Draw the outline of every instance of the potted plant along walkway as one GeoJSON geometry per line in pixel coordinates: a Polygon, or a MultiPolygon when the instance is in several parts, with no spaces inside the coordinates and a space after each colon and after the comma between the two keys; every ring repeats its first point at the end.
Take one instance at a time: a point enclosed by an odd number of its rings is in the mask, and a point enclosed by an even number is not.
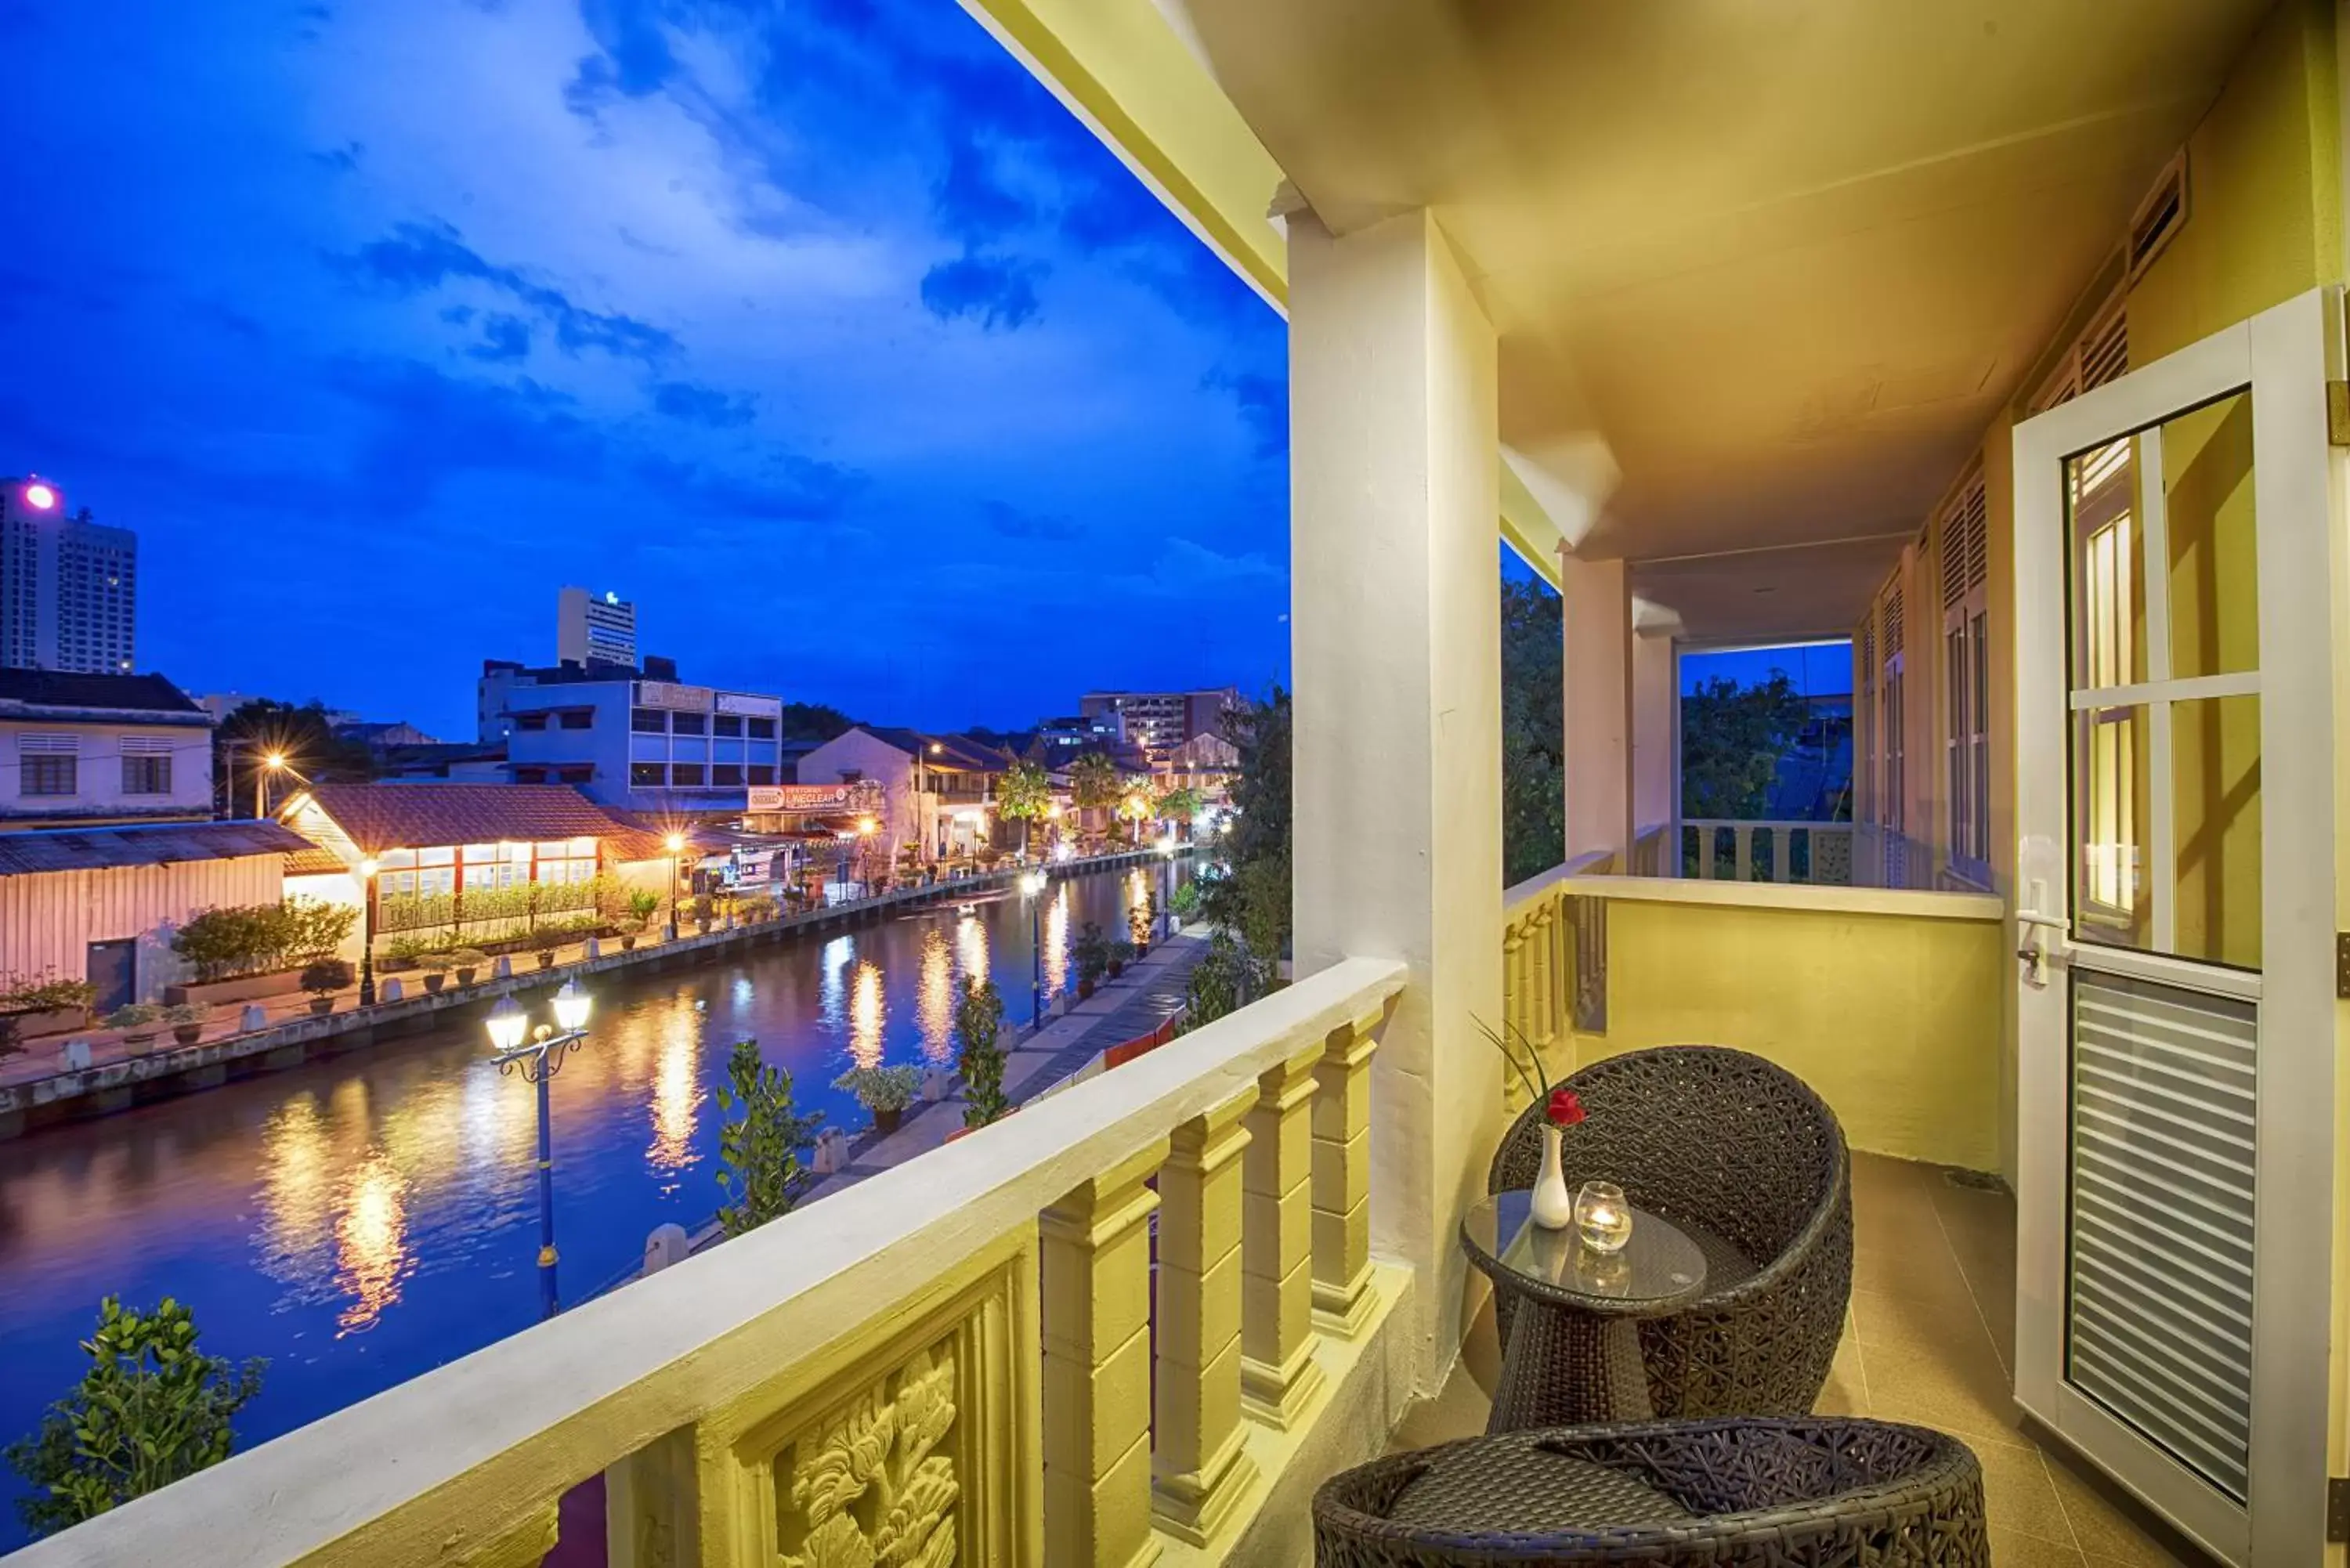
{"type": "Polygon", "coordinates": [[[334,993],[350,986],[354,981],[353,966],[339,958],[317,959],[304,968],[300,977],[301,989],[311,995],[310,1009],[313,1014],[323,1016],[331,1012],[334,1006],[334,993]]]}
{"type": "Polygon", "coordinates": [[[906,1107],[912,1103],[920,1085],[920,1075],[912,1066],[854,1067],[836,1080],[834,1087],[852,1095],[871,1116],[876,1132],[886,1136],[899,1128],[906,1107]]]}

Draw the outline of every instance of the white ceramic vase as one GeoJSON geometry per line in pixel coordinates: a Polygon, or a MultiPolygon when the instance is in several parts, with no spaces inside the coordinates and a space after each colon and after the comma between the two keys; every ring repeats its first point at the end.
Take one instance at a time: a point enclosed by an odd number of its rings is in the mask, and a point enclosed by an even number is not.
{"type": "Polygon", "coordinates": [[[1543,1142],[1543,1166],[1532,1190],[1531,1217],[1534,1224],[1551,1230],[1565,1229],[1574,1222],[1574,1199],[1564,1179],[1561,1155],[1561,1128],[1545,1122],[1541,1128],[1543,1142]]]}

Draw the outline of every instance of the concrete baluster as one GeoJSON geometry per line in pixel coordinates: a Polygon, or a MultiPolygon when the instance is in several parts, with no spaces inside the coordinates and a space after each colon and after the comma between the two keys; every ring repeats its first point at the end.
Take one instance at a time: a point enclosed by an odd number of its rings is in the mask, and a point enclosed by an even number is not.
{"type": "Polygon", "coordinates": [[[1257,1101],[1253,1089],[1177,1127],[1159,1179],[1158,1335],[1153,1469],[1154,1505],[1161,1528],[1193,1545],[1206,1546],[1224,1525],[1257,1472],[1243,1448],[1241,1376],[1243,1152],[1251,1136],[1241,1120],[1257,1101]]]}
{"type": "Polygon", "coordinates": [[[1310,1110],[1315,1089],[1315,1069],[1326,1047],[1318,1039],[1260,1075],[1257,1099],[1245,1119],[1250,1137],[1243,1162],[1243,1320],[1242,1375],[1244,1407],[1252,1416],[1281,1429],[1291,1428],[1325,1380],[1313,1355],[1312,1312],[1311,1138],[1310,1110]]]}
{"type": "Polygon", "coordinates": [[[1317,1087],[1311,1107],[1311,1297],[1315,1326],[1349,1340],[1361,1334],[1371,1310],[1369,1204],[1371,1060],[1383,1014],[1375,1012],[1331,1032],[1314,1070],[1317,1087]]]}
{"type": "Polygon", "coordinates": [[[1150,1411],[1150,1266],[1149,1219],[1160,1201],[1145,1183],[1169,1155],[1170,1141],[1162,1137],[1112,1168],[1081,1184],[1041,1216],[1045,1562],[1098,1568],[1142,1568],[1157,1560],[1160,1549],[1152,1531],[1150,1411]]]}

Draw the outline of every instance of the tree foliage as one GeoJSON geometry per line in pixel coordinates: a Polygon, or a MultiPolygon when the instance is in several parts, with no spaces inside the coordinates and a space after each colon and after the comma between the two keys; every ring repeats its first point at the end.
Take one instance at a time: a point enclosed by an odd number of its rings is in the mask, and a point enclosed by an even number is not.
{"type": "Polygon", "coordinates": [[[1550,868],[1565,859],[1564,720],[1561,600],[1542,583],[1504,579],[1501,586],[1502,759],[1503,885],[1513,885],[1550,868]]]}
{"type": "Polygon", "coordinates": [[[258,1392],[265,1362],[255,1358],[235,1368],[227,1359],[200,1354],[192,1311],[167,1296],[151,1314],[126,1310],[110,1295],[103,1300],[97,1331],[81,1345],[91,1362],[77,1388],[47,1409],[36,1432],[6,1449],[5,1460],[28,1484],[33,1494],[18,1501],[19,1516],[36,1536],[60,1531],[214,1464],[229,1456],[234,1443],[233,1418],[258,1392]]]}
{"type": "Polygon", "coordinates": [[[375,756],[364,743],[336,735],[331,716],[317,699],[299,705],[266,699],[255,699],[228,712],[214,731],[214,775],[231,790],[231,808],[244,809],[266,755],[282,755],[288,770],[270,786],[273,804],[302,782],[367,782],[375,775],[375,756]]]}
{"type": "Polygon", "coordinates": [[[790,1072],[764,1064],[755,1041],[743,1040],[733,1045],[728,1063],[728,1082],[716,1087],[716,1099],[722,1113],[741,1113],[721,1127],[717,1181],[736,1201],[718,1209],[718,1220],[726,1237],[736,1237],[788,1211],[811,1179],[799,1158],[800,1150],[812,1143],[821,1125],[821,1116],[796,1114],[790,1072]]]}
{"type": "Polygon", "coordinates": [[[275,904],[212,907],[190,918],[171,938],[172,951],[195,968],[199,979],[207,981],[289,968],[334,954],[353,931],[361,914],[358,906],[296,898],[275,904]]]}
{"type": "Polygon", "coordinates": [[[1225,734],[1240,753],[1240,771],[1233,786],[1234,813],[1219,843],[1226,873],[1212,879],[1202,897],[1202,908],[1209,920],[1233,935],[1248,965],[1249,994],[1260,994],[1271,985],[1290,946],[1292,930],[1292,707],[1289,693],[1276,685],[1263,701],[1234,710],[1226,717],[1225,734]]]}
{"type": "Polygon", "coordinates": [[[1026,851],[1029,833],[1028,824],[1045,815],[1051,806],[1051,790],[1048,776],[1040,765],[1028,760],[1015,761],[997,781],[995,794],[998,815],[1022,823],[1021,849],[1026,851]]]}
{"type": "Polygon", "coordinates": [[[844,712],[829,705],[801,702],[787,702],[781,705],[778,722],[779,733],[783,739],[827,742],[845,732],[854,722],[844,712]]]}
{"type": "Polygon", "coordinates": [[[1107,806],[1118,800],[1123,785],[1118,768],[1109,757],[1098,752],[1088,752],[1076,758],[1068,768],[1074,802],[1081,810],[1107,806]]]}
{"type": "Polygon", "coordinates": [[[997,1120],[1010,1109],[1002,1086],[1006,1056],[998,1040],[1005,1006],[996,987],[985,977],[972,976],[955,1009],[954,1031],[958,1044],[958,1071],[964,1083],[966,1105],[963,1125],[973,1129],[997,1120]]]}
{"type": "Polygon", "coordinates": [[[1156,813],[1160,819],[1188,826],[1199,814],[1205,804],[1199,789],[1188,785],[1171,788],[1159,794],[1156,801],[1156,813]]]}
{"type": "Polygon", "coordinates": [[[1698,819],[1752,820],[1767,814],[1770,789],[1782,756],[1796,742],[1808,718],[1808,707],[1784,671],[1774,670],[1768,680],[1748,686],[1721,677],[1711,677],[1682,699],[1682,797],[1684,815],[1698,819]]]}

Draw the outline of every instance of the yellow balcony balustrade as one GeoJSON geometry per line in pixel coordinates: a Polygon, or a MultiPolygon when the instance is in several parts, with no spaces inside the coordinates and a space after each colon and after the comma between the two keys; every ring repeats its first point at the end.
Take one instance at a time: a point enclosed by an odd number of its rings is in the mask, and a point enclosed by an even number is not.
{"type": "Polygon", "coordinates": [[[1573,863],[1523,884],[1505,897],[1505,1016],[1541,1048],[1554,1075],[1609,1054],[1661,1044],[1708,1044],[1738,1047],[1773,1061],[1804,1080],[1832,1106],[1855,1149],[1981,1170],[2001,1168],[2003,1074],[2002,1002],[2009,979],[2002,900],[1982,894],[1593,875],[1573,863]]]}
{"type": "Polygon", "coordinates": [[[1378,1022],[1404,982],[1400,962],[1353,959],[955,1143],[26,1550],[11,1568],[167,1562],[179,1568],[533,1567],[550,1551],[564,1494],[602,1474],[612,1568],[974,1564],[1062,1567],[1295,1560],[1306,1550],[1305,1498],[1331,1467],[1370,1457],[1399,1412],[1410,1273],[1367,1253],[1367,1075],[1378,1022]],[[1159,1256],[1154,1304],[1150,1219],[1158,1210],[1159,1256]]]}

